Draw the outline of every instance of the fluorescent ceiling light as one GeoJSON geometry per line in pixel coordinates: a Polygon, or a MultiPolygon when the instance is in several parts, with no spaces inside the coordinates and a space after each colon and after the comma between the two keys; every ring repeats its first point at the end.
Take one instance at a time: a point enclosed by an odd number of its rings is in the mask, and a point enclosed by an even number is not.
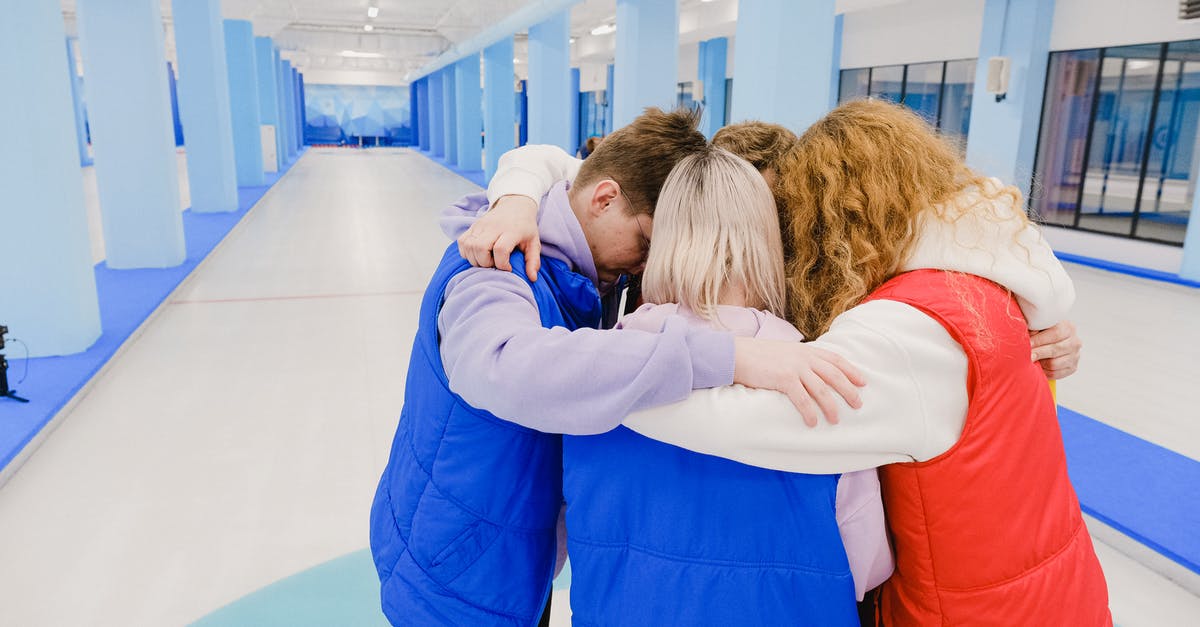
{"type": "Polygon", "coordinates": [[[362,52],[351,50],[344,50],[340,53],[342,57],[357,58],[382,58],[385,56],[381,53],[369,52],[362,52]]]}
{"type": "Polygon", "coordinates": [[[573,44],[578,40],[574,37],[570,37],[569,39],[569,43],[573,44]]]}
{"type": "Polygon", "coordinates": [[[379,8],[375,6],[372,6],[367,8],[367,14],[369,18],[376,18],[379,13],[379,8]]]}
{"type": "Polygon", "coordinates": [[[363,26],[364,30],[365,31],[370,32],[374,30],[374,26],[370,24],[367,24],[363,26]]]}
{"type": "Polygon", "coordinates": [[[616,31],[616,24],[603,24],[595,28],[590,31],[592,35],[596,35],[597,36],[610,34],[616,31]]]}
{"type": "Polygon", "coordinates": [[[514,57],[513,62],[516,63],[520,63],[521,61],[517,58],[514,57]]]}
{"type": "Polygon", "coordinates": [[[1149,68],[1156,65],[1156,61],[1142,60],[1128,60],[1127,65],[1128,69],[1135,71],[1149,68]]]}

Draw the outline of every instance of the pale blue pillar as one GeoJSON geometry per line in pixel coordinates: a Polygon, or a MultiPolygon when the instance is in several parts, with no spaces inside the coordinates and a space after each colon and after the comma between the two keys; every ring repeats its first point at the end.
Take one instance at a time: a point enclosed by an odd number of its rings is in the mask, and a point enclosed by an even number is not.
{"type": "Polygon", "coordinates": [[[528,64],[529,74],[527,83],[528,99],[528,144],[552,144],[569,151],[571,147],[569,42],[569,23],[570,13],[568,9],[528,29],[528,64]]]}
{"type": "Polygon", "coordinates": [[[430,156],[437,158],[444,157],[446,153],[444,123],[444,92],[442,84],[443,74],[439,71],[428,75],[429,111],[430,127],[429,131],[430,141],[430,156]]]}
{"type": "Polygon", "coordinates": [[[164,36],[158,0],[77,0],[77,17],[87,77],[87,100],[108,266],[115,269],[172,267],[182,263],[186,255],[180,207],[178,168],[164,49],[164,36]]]}
{"type": "Polygon", "coordinates": [[[293,68],[293,76],[295,111],[296,141],[297,151],[303,150],[304,142],[304,129],[305,125],[304,118],[303,93],[303,84],[302,77],[299,71],[293,68]]]}
{"type": "Polygon", "coordinates": [[[579,68],[571,68],[570,73],[570,85],[569,89],[570,99],[571,145],[569,152],[572,156],[578,152],[582,141],[580,123],[580,91],[581,77],[579,68]]]}
{"type": "MultiPolygon", "coordinates": [[[[276,81],[277,67],[275,61],[275,53],[272,39],[268,37],[255,37],[256,72],[258,84],[260,123],[263,127],[271,127],[273,135],[274,158],[270,159],[264,153],[264,169],[268,172],[275,172],[282,168],[285,157],[279,138],[279,112],[277,79],[276,81]]],[[[264,142],[260,138],[260,145],[264,142]]]]}
{"type": "Polygon", "coordinates": [[[295,129],[294,118],[294,103],[292,97],[292,86],[290,62],[280,59],[278,63],[278,84],[280,104],[281,127],[283,128],[284,147],[286,152],[288,162],[294,161],[296,157],[295,129]]]}
{"type": "Polygon", "coordinates": [[[830,74],[835,66],[834,52],[836,44],[835,0],[760,0],[739,4],[736,32],[736,75],[734,80],[730,123],[756,119],[778,123],[800,133],[827,112],[831,102],[832,81],[830,74]],[[786,77],[779,76],[780,63],[787,63],[788,73],[786,77]]]}
{"type": "Polygon", "coordinates": [[[80,165],[85,166],[93,165],[93,161],[88,151],[86,116],[83,101],[83,90],[75,60],[74,45],[77,40],[73,38],[66,38],[66,45],[71,91],[77,134],[77,142],[80,165]]]}
{"type": "Polygon", "coordinates": [[[306,98],[304,77],[303,73],[298,73],[297,77],[297,81],[299,92],[299,114],[301,132],[300,145],[303,146],[306,144],[304,135],[307,124],[307,119],[306,98]]]}
{"type": "Polygon", "coordinates": [[[1181,277],[1195,281],[1200,281],[1200,194],[1195,194],[1189,220],[1184,243],[1182,265],[1179,273],[1181,277]]]}
{"type": "Polygon", "coordinates": [[[456,163],[460,169],[470,171],[482,170],[481,152],[482,114],[481,108],[482,104],[480,65],[480,54],[469,55],[455,64],[456,68],[455,73],[456,129],[458,142],[456,163]]]}
{"type": "Polygon", "coordinates": [[[429,99],[429,82],[430,80],[428,76],[420,78],[415,85],[417,89],[418,122],[419,126],[416,130],[418,134],[418,146],[421,151],[430,151],[430,130],[431,126],[429,99]]]}
{"type": "Polygon", "coordinates": [[[842,49],[842,38],[844,30],[844,14],[840,13],[835,16],[834,27],[834,44],[830,70],[829,108],[831,109],[837,106],[840,87],[840,76],[842,49]]]}
{"type": "Polygon", "coordinates": [[[68,354],[83,351],[99,337],[101,331],[77,143],[74,132],[69,66],[64,54],[64,31],[60,4],[51,2],[18,2],[6,7],[0,26],[0,76],[20,92],[0,98],[0,119],[7,121],[5,141],[0,142],[0,286],[0,321],[27,344],[32,356],[68,354]]]}
{"type": "Polygon", "coordinates": [[[1049,50],[1050,35],[1055,3],[1051,0],[986,0],[972,105],[967,150],[967,164],[980,172],[1018,186],[1028,198],[1040,120],[1049,50]],[[986,91],[988,58],[1002,56],[1010,58],[1010,80],[1006,97],[1000,102],[986,91]]]}
{"type": "Polygon", "coordinates": [[[220,13],[220,0],[174,0],[172,4],[174,29],[180,77],[179,86],[180,112],[185,133],[191,209],[198,212],[230,212],[238,210],[238,194],[223,23],[220,13]]]}
{"type": "Polygon", "coordinates": [[[455,98],[455,65],[450,65],[440,71],[442,75],[443,101],[443,110],[444,156],[447,163],[452,164],[457,162],[458,153],[457,130],[457,112],[455,98]]]}
{"type": "Polygon", "coordinates": [[[236,173],[238,186],[260,186],[265,183],[261,142],[259,96],[253,31],[251,22],[244,20],[226,20],[224,24],[226,59],[229,81],[229,95],[236,173]]]}
{"type": "Polygon", "coordinates": [[[615,69],[613,64],[608,64],[607,66],[605,110],[604,135],[610,134],[613,130],[613,103],[615,80],[615,69]]]}
{"type": "MultiPolygon", "coordinates": [[[[668,110],[675,108],[678,79],[678,0],[617,0],[616,14],[615,91],[613,102],[614,128],[620,128],[629,123],[647,107],[656,107],[668,110]]],[[[762,63],[761,57],[759,63],[772,66],[771,73],[777,73],[778,67],[773,63],[762,63]]]]}
{"type": "Polygon", "coordinates": [[[514,88],[514,38],[508,37],[484,49],[484,116],[485,176],[489,181],[495,173],[500,156],[516,146],[515,134],[516,104],[514,88]]]}
{"type": "Polygon", "coordinates": [[[699,78],[703,87],[704,111],[700,130],[710,139],[725,123],[724,117],[726,96],[725,87],[728,38],[721,37],[700,42],[699,67],[699,78]]]}

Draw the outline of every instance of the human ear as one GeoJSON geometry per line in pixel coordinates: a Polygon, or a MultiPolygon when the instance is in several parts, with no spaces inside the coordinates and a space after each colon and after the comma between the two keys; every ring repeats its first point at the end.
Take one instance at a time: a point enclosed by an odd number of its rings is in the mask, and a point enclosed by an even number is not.
{"type": "Polygon", "coordinates": [[[605,179],[598,182],[593,190],[591,206],[594,213],[598,215],[606,211],[610,205],[620,194],[619,184],[610,179],[605,179]]]}

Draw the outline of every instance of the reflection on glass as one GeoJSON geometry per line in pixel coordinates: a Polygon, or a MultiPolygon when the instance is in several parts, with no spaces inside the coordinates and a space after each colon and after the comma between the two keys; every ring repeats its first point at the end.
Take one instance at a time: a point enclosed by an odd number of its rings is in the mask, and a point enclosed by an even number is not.
{"type": "Polygon", "coordinates": [[[687,82],[677,83],[677,106],[681,108],[686,108],[691,109],[694,103],[693,96],[693,82],[687,82]]]}
{"type": "Polygon", "coordinates": [[[1182,244],[1195,191],[1195,181],[1192,175],[1193,158],[1197,137],[1197,121],[1200,116],[1200,41],[1170,42],[1167,49],[1150,148],[1145,180],[1143,184],[1134,231],[1136,237],[1182,244]]]}
{"type": "Polygon", "coordinates": [[[733,79],[727,78],[725,81],[725,106],[724,119],[727,121],[731,119],[733,88],[733,79]]]}
{"type": "Polygon", "coordinates": [[[944,62],[908,65],[904,93],[903,104],[919,114],[935,126],[938,122],[939,104],[943,76],[944,62]]]}
{"type": "Polygon", "coordinates": [[[1035,215],[1045,222],[1069,226],[1074,226],[1080,187],[1083,177],[1084,153],[1095,89],[1095,80],[1099,65],[1099,50],[1085,50],[1054,53],[1051,58],[1044,102],[1036,168],[1037,172],[1031,194],[1031,206],[1035,215]]]}
{"type": "Polygon", "coordinates": [[[845,70],[840,73],[839,93],[838,102],[844,102],[855,99],[865,97],[869,94],[870,80],[870,68],[855,69],[845,70]]]}
{"type": "Polygon", "coordinates": [[[1159,66],[1160,45],[1145,45],[1107,49],[1101,68],[1101,81],[1078,221],[1081,228],[1126,235],[1131,235],[1144,152],[1149,136],[1149,126],[1159,66]]]}
{"type": "Polygon", "coordinates": [[[970,116],[977,60],[973,59],[949,61],[945,64],[945,82],[942,94],[940,128],[944,135],[958,142],[964,152],[970,121],[970,116]]]}
{"type": "Polygon", "coordinates": [[[871,73],[869,93],[870,97],[885,99],[898,103],[901,99],[903,88],[905,66],[898,65],[873,68],[871,73]]]}

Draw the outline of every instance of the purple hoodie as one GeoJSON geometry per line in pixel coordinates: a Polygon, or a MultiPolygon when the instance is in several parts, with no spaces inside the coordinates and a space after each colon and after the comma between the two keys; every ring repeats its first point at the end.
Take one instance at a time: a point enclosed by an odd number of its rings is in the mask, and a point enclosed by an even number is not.
{"type": "MultiPolygon", "coordinates": [[[[667,319],[660,332],[543,328],[530,286],[521,275],[489,268],[470,268],[449,282],[438,321],[441,356],[451,389],[472,405],[512,422],[544,432],[583,435],[602,433],[617,427],[631,411],[682,401],[692,390],[732,384],[734,363],[733,334],[693,326],[680,316],[667,319]]],[[[560,259],[595,283],[598,277],[585,235],[567,199],[567,181],[557,183],[541,201],[538,219],[543,255],[560,259]]],[[[489,205],[483,192],[463,198],[443,213],[441,228],[451,239],[460,236],[489,205]]]]}

